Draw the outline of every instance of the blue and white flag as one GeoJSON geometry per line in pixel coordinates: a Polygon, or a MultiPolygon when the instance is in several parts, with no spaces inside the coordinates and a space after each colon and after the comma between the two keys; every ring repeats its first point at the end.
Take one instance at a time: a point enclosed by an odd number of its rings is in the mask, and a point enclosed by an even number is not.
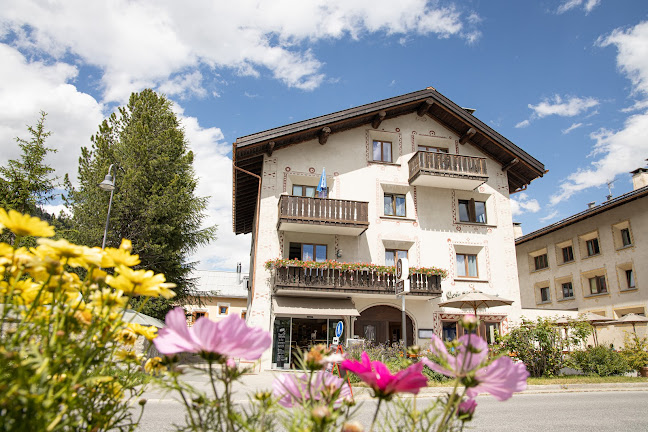
{"type": "Polygon", "coordinates": [[[318,197],[321,198],[325,198],[326,196],[327,188],[326,177],[325,168],[323,168],[321,177],[319,183],[317,187],[318,197]]]}

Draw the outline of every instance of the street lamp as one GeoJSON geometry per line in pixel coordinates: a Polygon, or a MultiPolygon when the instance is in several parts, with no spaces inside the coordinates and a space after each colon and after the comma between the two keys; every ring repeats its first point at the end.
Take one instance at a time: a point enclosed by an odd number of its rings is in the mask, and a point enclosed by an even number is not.
{"type": "Polygon", "coordinates": [[[109,223],[111,209],[114,191],[115,189],[115,181],[114,177],[110,174],[114,164],[111,164],[108,170],[108,173],[103,181],[99,185],[100,188],[105,191],[110,191],[110,195],[108,211],[107,216],[104,233],[102,245],[102,251],[105,247],[107,234],[109,223]]]}

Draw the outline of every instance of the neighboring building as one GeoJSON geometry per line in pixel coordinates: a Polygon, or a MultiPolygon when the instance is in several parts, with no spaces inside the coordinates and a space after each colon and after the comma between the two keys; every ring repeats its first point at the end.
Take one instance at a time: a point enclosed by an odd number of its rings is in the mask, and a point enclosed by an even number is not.
{"type": "Polygon", "coordinates": [[[464,310],[438,308],[440,297],[476,290],[514,300],[514,306],[489,309],[482,316],[484,333],[490,340],[496,330],[505,332],[511,318],[517,319],[521,312],[509,194],[522,189],[545,172],[542,164],[472,115],[472,111],[462,108],[431,88],[238,138],[233,145],[233,225],[235,233],[252,233],[251,260],[251,296],[247,323],[270,330],[274,346],[262,359],[262,367],[289,367],[295,348],[306,348],[313,343],[331,343],[337,321],[345,323],[342,341],[355,337],[376,342],[395,342],[402,338],[401,301],[394,295],[394,275],[381,273],[375,266],[392,266],[399,257],[407,257],[411,266],[447,269],[447,279],[417,271],[412,277],[412,292],[406,299],[406,333],[408,343],[426,344],[433,332],[450,340],[460,333],[457,322],[464,310]],[[275,270],[265,268],[266,261],[276,259],[349,263],[369,263],[365,265],[321,264],[327,269],[303,268],[303,264],[279,262],[275,270]],[[317,187],[325,171],[323,198],[318,197],[317,187]]]}
{"type": "MultiPolygon", "coordinates": [[[[648,268],[644,266],[648,261],[648,169],[641,168],[632,172],[634,190],[596,206],[592,202],[587,210],[516,239],[517,260],[523,308],[565,309],[596,313],[616,320],[629,313],[645,315],[648,307],[648,268]]],[[[599,326],[599,341],[621,347],[625,331],[633,331],[631,325],[619,326],[599,326]]],[[[646,335],[646,324],[636,326],[639,335],[646,335]]]]}
{"type": "Polygon", "coordinates": [[[218,321],[232,314],[246,318],[248,298],[248,274],[241,271],[241,265],[238,264],[236,272],[220,271],[207,271],[201,270],[193,272],[193,277],[197,278],[196,291],[188,298],[184,307],[187,312],[189,325],[192,325],[199,317],[206,317],[214,321],[218,321]]]}

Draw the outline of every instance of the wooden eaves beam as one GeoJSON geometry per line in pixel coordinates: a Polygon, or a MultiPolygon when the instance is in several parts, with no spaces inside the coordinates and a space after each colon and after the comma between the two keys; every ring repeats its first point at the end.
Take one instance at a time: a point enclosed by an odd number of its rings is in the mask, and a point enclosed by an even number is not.
{"type": "Polygon", "coordinates": [[[417,110],[417,114],[420,118],[421,117],[427,113],[428,111],[434,104],[435,103],[433,99],[427,99],[422,103],[420,104],[417,110]]]}
{"type": "Polygon", "coordinates": [[[470,127],[467,132],[460,138],[459,142],[460,144],[464,144],[469,140],[475,135],[477,131],[474,128],[470,127]]]}
{"type": "Polygon", "coordinates": [[[372,127],[373,129],[377,129],[385,118],[386,116],[386,112],[384,111],[379,111],[375,116],[372,121],[372,127]]]}
{"type": "Polygon", "coordinates": [[[519,162],[519,159],[517,158],[513,158],[513,159],[504,165],[501,170],[504,172],[506,172],[512,167],[519,162]]]}

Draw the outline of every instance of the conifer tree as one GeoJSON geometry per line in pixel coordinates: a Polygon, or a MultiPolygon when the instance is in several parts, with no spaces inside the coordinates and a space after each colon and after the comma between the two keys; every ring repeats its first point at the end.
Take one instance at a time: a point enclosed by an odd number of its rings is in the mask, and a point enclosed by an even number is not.
{"type": "MultiPolygon", "coordinates": [[[[201,228],[208,199],[194,195],[197,182],[193,168],[193,156],[169,100],[148,89],[138,93],[133,93],[125,107],[121,107],[100,125],[98,131],[91,139],[91,146],[82,148],[78,172],[78,187],[74,188],[66,178],[68,192],[67,203],[73,214],[72,221],[74,228],[71,240],[90,246],[101,245],[110,194],[98,187],[113,163],[115,187],[106,246],[118,247],[122,238],[131,239],[134,253],[139,254],[141,261],[140,267],[164,273],[168,281],[177,284],[177,297],[171,301],[178,301],[194,287],[189,275],[195,264],[187,261],[191,252],[215,238],[216,227],[201,228]]],[[[155,299],[148,302],[143,312],[162,319],[170,307],[169,301],[155,299]]]]}

